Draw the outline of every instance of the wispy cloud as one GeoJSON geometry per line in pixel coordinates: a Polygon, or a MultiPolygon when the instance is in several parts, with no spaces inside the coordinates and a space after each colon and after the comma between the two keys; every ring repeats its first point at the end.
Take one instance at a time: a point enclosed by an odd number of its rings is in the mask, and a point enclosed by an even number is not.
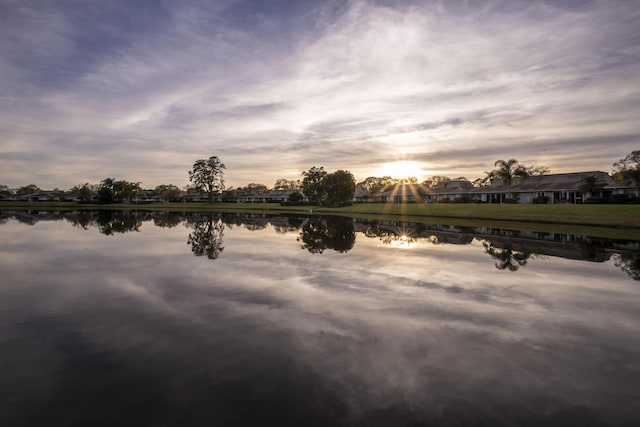
{"type": "Polygon", "coordinates": [[[400,2],[391,6],[383,2],[355,1],[338,5],[332,2],[295,2],[292,7],[270,7],[253,2],[229,1],[204,5],[167,3],[164,7],[49,5],[47,9],[29,2],[4,3],[0,41],[0,134],[0,157],[8,160],[0,177],[5,184],[20,185],[33,181],[33,169],[56,178],[51,182],[38,182],[44,186],[65,186],[116,175],[151,186],[166,182],[186,184],[186,172],[195,159],[216,154],[228,165],[227,182],[235,186],[259,179],[270,185],[276,178],[322,164],[328,169],[349,168],[359,179],[371,175],[386,161],[402,159],[424,160],[427,173],[479,176],[498,158],[513,157],[532,163],[543,163],[557,172],[581,169],[608,169],[611,163],[637,147],[640,141],[636,123],[640,110],[640,82],[636,71],[640,63],[640,16],[633,2],[485,2],[476,8],[462,2],[400,2]]]}

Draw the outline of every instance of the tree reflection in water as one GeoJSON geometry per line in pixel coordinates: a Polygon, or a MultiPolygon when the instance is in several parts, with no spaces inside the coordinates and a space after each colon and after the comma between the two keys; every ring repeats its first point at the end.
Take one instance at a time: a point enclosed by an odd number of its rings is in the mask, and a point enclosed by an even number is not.
{"type": "Polygon", "coordinates": [[[120,211],[100,210],[96,219],[99,232],[106,235],[112,235],[115,233],[125,233],[133,231],[138,232],[143,221],[137,216],[135,212],[125,211],[120,211]]]}
{"type": "Polygon", "coordinates": [[[161,212],[154,215],[153,218],[154,225],[163,228],[172,228],[177,226],[184,221],[184,217],[181,213],[167,212],[161,212]]]}
{"type": "MultiPolygon", "coordinates": [[[[408,246],[415,242],[417,239],[414,235],[415,229],[408,229],[404,228],[400,231],[393,230],[385,228],[382,228],[375,224],[373,224],[365,229],[364,233],[366,237],[373,238],[377,238],[384,244],[396,246],[408,246]]],[[[428,237],[428,242],[437,243],[437,238],[432,235],[433,239],[428,237]]]]}
{"type": "Polygon", "coordinates": [[[297,240],[302,242],[301,248],[306,250],[314,254],[321,254],[327,249],[332,249],[338,252],[344,253],[352,249],[355,243],[355,231],[352,219],[343,217],[315,217],[308,220],[303,226],[300,235],[297,240]]]}
{"type": "Polygon", "coordinates": [[[79,228],[86,230],[93,226],[95,226],[96,220],[92,212],[90,211],[80,211],[70,219],[71,222],[74,227],[79,228]]]}
{"type": "Polygon", "coordinates": [[[532,255],[531,253],[527,252],[514,251],[510,243],[507,243],[504,248],[498,248],[490,242],[485,240],[482,243],[485,249],[486,253],[496,260],[495,267],[500,270],[517,271],[521,266],[525,266],[528,260],[532,255]]]}
{"type": "Polygon", "coordinates": [[[224,250],[223,243],[223,234],[225,226],[221,218],[216,218],[208,217],[206,220],[197,222],[192,225],[194,229],[189,235],[187,243],[191,245],[191,249],[195,256],[202,256],[206,255],[211,260],[217,259],[220,254],[224,250]]]}
{"type": "MultiPolygon", "coordinates": [[[[0,211],[0,227],[13,219],[23,224],[34,225],[41,221],[67,220],[75,227],[85,230],[98,227],[99,232],[106,235],[139,231],[143,223],[152,221],[155,226],[166,228],[174,227],[182,223],[193,230],[189,235],[187,243],[191,245],[193,255],[216,259],[223,250],[222,239],[225,226],[235,224],[252,231],[265,230],[271,226],[276,233],[283,234],[301,229],[297,240],[302,243],[302,248],[312,253],[321,253],[328,248],[342,253],[350,250],[355,246],[356,233],[353,219],[344,217],[315,217],[311,218],[291,217],[244,217],[236,215],[232,217],[211,217],[193,213],[124,211],[106,210],[50,211],[46,210],[0,211]]],[[[584,260],[592,262],[605,262],[613,257],[614,265],[626,273],[631,279],[640,281],[640,245],[639,241],[589,238],[583,236],[546,233],[530,233],[480,227],[476,229],[442,225],[373,220],[360,222],[364,227],[363,234],[370,238],[377,238],[384,244],[401,247],[408,247],[415,242],[469,244],[474,239],[481,240],[485,252],[495,261],[495,267],[500,270],[517,271],[531,259],[540,259],[549,256],[584,260]]]]}
{"type": "Polygon", "coordinates": [[[640,281],[640,254],[636,253],[622,253],[614,255],[615,259],[614,263],[616,267],[620,268],[626,273],[634,280],[640,281]]]}

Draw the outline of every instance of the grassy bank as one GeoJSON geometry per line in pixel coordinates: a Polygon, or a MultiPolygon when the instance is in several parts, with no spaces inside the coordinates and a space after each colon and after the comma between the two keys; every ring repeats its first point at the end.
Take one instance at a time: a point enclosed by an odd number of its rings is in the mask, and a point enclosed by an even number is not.
{"type": "Polygon", "coordinates": [[[85,205],[67,202],[0,202],[0,209],[56,209],[61,210],[84,209],[132,209],[154,211],[195,212],[251,212],[271,214],[338,215],[376,219],[400,219],[406,221],[443,223],[468,226],[481,225],[505,228],[517,228],[538,231],[593,234],[599,229],[598,235],[606,235],[610,237],[640,239],[640,205],[515,205],[467,204],[386,204],[366,203],[340,208],[325,208],[309,206],[282,206],[278,204],[218,203],[159,203],[138,205],[132,204],[99,205],[91,204],[85,205]],[[582,228],[589,227],[588,231],[582,228]]]}

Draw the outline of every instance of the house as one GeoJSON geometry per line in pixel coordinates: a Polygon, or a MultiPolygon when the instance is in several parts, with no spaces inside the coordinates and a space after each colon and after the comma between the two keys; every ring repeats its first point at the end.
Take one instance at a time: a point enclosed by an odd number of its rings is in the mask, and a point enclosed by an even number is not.
{"type": "Polygon", "coordinates": [[[46,190],[44,191],[40,191],[36,193],[22,195],[16,196],[15,200],[26,201],[58,201],[56,202],[65,201],[75,201],[79,200],[70,192],[67,192],[59,190],[46,190]]]}
{"type": "Polygon", "coordinates": [[[293,189],[283,189],[281,190],[273,190],[269,191],[259,190],[250,190],[238,191],[236,194],[236,201],[239,203],[277,203],[287,201],[292,194],[300,191],[293,189]]]}
{"type": "MultiPolygon", "coordinates": [[[[183,202],[208,202],[210,199],[208,194],[199,192],[187,192],[181,194],[177,199],[183,202]]],[[[215,195],[214,201],[219,201],[220,197],[215,195]]]]}
{"type": "Polygon", "coordinates": [[[300,191],[293,189],[280,189],[278,190],[271,190],[267,192],[265,198],[266,202],[281,202],[288,201],[291,194],[295,193],[300,191]]]}
{"type": "Polygon", "coordinates": [[[378,194],[375,198],[377,202],[390,203],[402,203],[423,202],[430,194],[430,190],[425,184],[415,184],[401,183],[395,185],[392,189],[378,194]]]}
{"type": "Polygon", "coordinates": [[[472,183],[467,180],[451,180],[449,181],[443,181],[439,182],[432,188],[430,188],[430,196],[429,201],[437,202],[441,202],[445,200],[455,200],[465,196],[469,196],[469,192],[473,189],[472,183]]]}
{"type": "Polygon", "coordinates": [[[369,193],[366,188],[359,186],[355,189],[353,200],[353,202],[365,202],[369,201],[370,194],[369,193]]]}
{"type": "Polygon", "coordinates": [[[14,194],[0,194],[0,201],[14,201],[18,200],[16,195],[14,194]]]}
{"type": "Polygon", "coordinates": [[[546,200],[552,204],[560,204],[564,203],[575,204],[582,203],[591,196],[607,197],[613,194],[623,194],[626,187],[621,185],[612,179],[606,172],[597,171],[542,175],[519,178],[514,178],[510,188],[501,180],[495,180],[488,186],[472,189],[469,193],[472,197],[488,203],[501,203],[507,198],[514,198],[518,203],[525,204],[546,200]],[[598,194],[582,193],[579,188],[591,177],[596,177],[603,188],[598,194]]]}

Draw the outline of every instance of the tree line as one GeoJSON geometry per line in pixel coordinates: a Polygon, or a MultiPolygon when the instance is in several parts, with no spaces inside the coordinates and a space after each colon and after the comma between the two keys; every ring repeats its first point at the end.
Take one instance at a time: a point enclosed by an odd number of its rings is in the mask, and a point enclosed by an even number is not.
{"type": "MultiPolygon", "coordinates": [[[[248,192],[265,192],[273,190],[294,190],[290,197],[291,202],[300,202],[305,198],[314,205],[334,207],[343,206],[352,200],[357,186],[361,187],[370,195],[379,194],[399,184],[417,184],[418,180],[414,177],[400,179],[389,176],[377,177],[371,175],[358,183],[349,171],[340,170],[330,173],[322,167],[314,166],[302,173],[302,179],[294,180],[283,178],[278,179],[270,189],[267,185],[253,182],[243,187],[226,188],[224,177],[226,167],[217,156],[212,156],[207,159],[197,159],[188,174],[190,184],[183,188],[170,184],[157,185],[153,190],[145,190],[148,194],[169,200],[178,198],[183,192],[201,192],[207,194],[211,202],[216,198],[231,199],[248,192]]],[[[135,199],[143,190],[141,183],[107,177],[98,184],[85,183],[74,186],[69,190],[79,201],[105,204],[114,203],[126,203],[135,199]]],[[[495,180],[501,180],[507,188],[507,197],[510,197],[512,182],[519,177],[523,178],[547,173],[551,170],[544,166],[524,166],[515,159],[501,160],[494,162],[494,169],[485,172],[485,176],[472,181],[473,186],[479,187],[488,185],[495,180]]],[[[612,178],[619,182],[634,186],[640,190],[640,149],[632,152],[613,164],[612,178]]],[[[34,183],[14,189],[0,184],[0,195],[9,196],[21,196],[39,193],[43,191],[34,183]]],[[[591,179],[585,178],[580,190],[594,194],[605,186],[595,176],[591,179]]],[[[464,177],[451,178],[437,174],[420,183],[432,188],[443,182],[468,179],[464,177]]],[[[54,191],[61,191],[55,187],[54,191]]]]}

